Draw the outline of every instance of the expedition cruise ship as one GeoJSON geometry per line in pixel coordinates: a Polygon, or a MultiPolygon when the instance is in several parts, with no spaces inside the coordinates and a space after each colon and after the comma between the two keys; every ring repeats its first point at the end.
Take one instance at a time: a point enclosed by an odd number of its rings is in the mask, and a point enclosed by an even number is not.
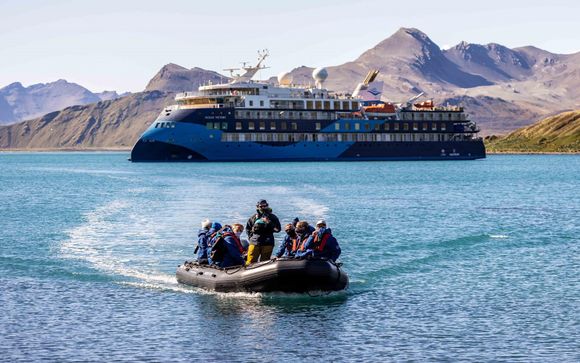
{"type": "Polygon", "coordinates": [[[476,136],[479,130],[474,122],[470,121],[462,108],[454,106],[436,107],[432,101],[416,102],[419,95],[402,104],[396,104],[380,101],[382,82],[374,82],[379,71],[371,71],[351,95],[332,93],[322,87],[328,74],[325,68],[316,69],[312,74],[317,86],[305,87],[294,86],[288,74],[278,75],[278,84],[251,81],[258,70],[265,68],[262,64],[268,53],[262,51],[255,66],[243,66],[243,75],[234,75],[230,83],[201,85],[197,93],[187,92],[176,95],[176,104],[166,108],[142,135],[131,151],[130,161],[312,161],[331,160],[459,160],[485,158],[485,149],[482,139],[476,136]]]}

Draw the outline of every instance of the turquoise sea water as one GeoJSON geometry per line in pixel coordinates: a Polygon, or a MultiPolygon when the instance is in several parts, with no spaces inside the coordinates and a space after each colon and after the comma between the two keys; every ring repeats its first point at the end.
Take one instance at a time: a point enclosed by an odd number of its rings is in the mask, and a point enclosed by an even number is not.
{"type": "Polygon", "coordinates": [[[556,362],[580,361],[580,156],[490,156],[486,160],[442,162],[131,164],[124,153],[71,153],[15,154],[0,154],[0,361],[306,361],[519,361],[556,362]],[[265,197],[284,224],[296,216],[312,221],[324,216],[344,250],[341,259],[352,281],[348,291],[324,296],[269,294],[216,294],[178,285],[174,277],[176,265],[191,257],[199,221],[206,217],[223,222],[246,222],[257,200],[265,197]]]}

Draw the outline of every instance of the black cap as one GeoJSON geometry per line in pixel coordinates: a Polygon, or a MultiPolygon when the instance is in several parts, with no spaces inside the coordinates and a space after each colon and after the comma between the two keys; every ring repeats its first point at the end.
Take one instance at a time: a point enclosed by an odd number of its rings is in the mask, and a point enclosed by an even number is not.
{"type": "Polygon", "coordinates": [[[264,199],[262,200],[261,200],[255,205],[257,206],[264,205],[268,206],[268,202],[264,199]]]}

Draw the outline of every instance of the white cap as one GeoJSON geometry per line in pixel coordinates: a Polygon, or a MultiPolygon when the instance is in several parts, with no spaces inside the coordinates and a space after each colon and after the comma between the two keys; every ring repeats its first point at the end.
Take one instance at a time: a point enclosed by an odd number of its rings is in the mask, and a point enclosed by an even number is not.
{"type": "Polygon", "coordinates": [[[212,224],[212,222],[208,219],[206,219],[201,222],[201,228],[204,229],[210,229],[210,228],[212,224]]]}
{"type": "Polygon", "coordinates": [[[326,225],[326,221],[323,219],[320,220],[316,222],[316,226],[321,225],[327,226],[326,225]]]}

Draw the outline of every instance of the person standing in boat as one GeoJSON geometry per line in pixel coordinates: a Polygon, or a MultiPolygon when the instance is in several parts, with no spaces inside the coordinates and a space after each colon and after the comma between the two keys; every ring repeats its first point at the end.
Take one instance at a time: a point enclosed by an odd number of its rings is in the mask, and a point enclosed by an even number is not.
{"type": "Polygon", "coordinates": [[[212,223],[209,219],[206,219],[201,222],[201,228],[198,232],[198,238],[197,245],[194,251],[197,255],[197,259],[198,263],[204,265],[208,264],[208,241],[210,237],[210,233],[209,233],[212,223]]]}
{"type": "Polygon", "coordinates": [[[275,243],[274,234],[281,231],[281,226],[278,217],[273,213],[266,200],[260,200],[256,206],[256,213],[252,216],[249,219],[246,226],[246,231],[248,235],[250,244],[248,249],[247,264],[256,263],[254,262],[269,260],[271,256],[275,243]]]}
{"type": "Polygon", "coordinates": [[[341,249],[336,239],[332,234],[331,229],[327,227],[325,220],[319,220],[316,225],[316,229],[303,245],[300,251],[295,256],[300,257],[327,258],[333,261],[337,260],[341,253],[341,249]]]}

